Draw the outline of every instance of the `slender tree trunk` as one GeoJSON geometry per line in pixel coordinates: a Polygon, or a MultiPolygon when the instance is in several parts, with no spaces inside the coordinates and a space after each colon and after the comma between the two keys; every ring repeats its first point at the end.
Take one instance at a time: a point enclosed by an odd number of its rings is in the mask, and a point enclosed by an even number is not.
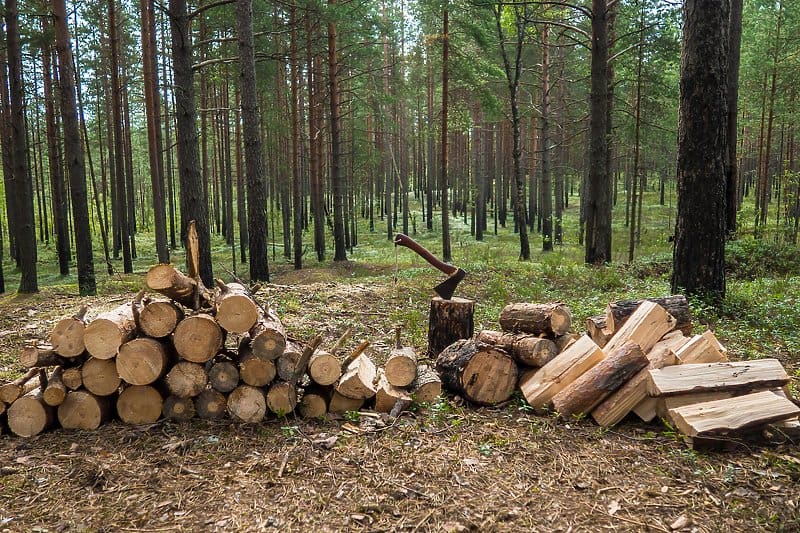
{"type": "Polygon", "coordinates": [[[550,119],[550,92],[549,69],[550,48],[548,39],[549,33],[549,25],[544,25],[542,29],[542,94],[540,123],[541,147],[541,203],[540,207],[542,220],[542,251],[552,251],[553,247],[552,220],[551,160],[550,119]]]}
{"type": "MultiPolygon", "coordinates": [[[[2,160],[7,226],[9,238],[8,242],[11,259],[17,259],[14,225],[16,219],[13,183],[11,124],[11,112],[8,82],[8,63],[5,46],[0,46],[0,133],[2,137],[2,160]]],[[[0,24],[0,42],[6,44],[6,35],[2,24],[0,24]]],[[[2,251],[0,247],[0,259],[2,259],[2,251]]],[[[0,263],[0,272],[3,267],[0,263]]]]}
{"type": "Polygon", "coordinates": [[[242,147],[241,104],[241,91],[239,88],[236,93],[236,111],[234,112],[235,124],[235,144],[237,183],[237,219],[239,234],[240,262],[244,264],[247,260],[249,247],[249,234],[247,220],[246,185],[242,147]]]}
{"type": "MultiPolygon", "coordinates": [[[[341,175],[342,159],[339,79],[339,69],[337,43],[337,30],[335,21],[331,19],[328,23],[328,54],[330,105],[330,133],[331,141],[330,176],[333,193],[334,231],[334,261],[343,261],[347,260],[346,253],[344,226],[344,195],[345,183],[341,175]]],[[[328,0],[328,6],[335,9],[336,0],[328,0]]]]}
{"type": "MultiPolygon", "coordinates": [[[[640,19],[639,32],[639,43],[637,53],[637,76],[635,88],[635,102],[634,151],[633,170],[631,178],[632,191],[631,198],[631,219],[630,228],[628,261],[632,262],[634,259],[635,246],[638,240],[636,237],[639,233],[637,229],[640,223],[636,224],[636,211],[637,207],[636,202],[637,186],[640,170],[640,141],[641,107],[642,72],[644,49],[644,7],[642,7],[640,19]]],[[[643,188],[640,192],[642,196],[644,192],[643,188]]],[[[641,200],[639,206],[641,215],[641,200]]]]}
{"type": "Polygon", "coordinates": [[[292,190],[293,234],[293,256],[295,269],[302,269],[303,244],[302,239],[302,209],[303,205],[302,186],[302,175],[300,165],[300,128],[298,107],[299,103],[298,72],[297,28],[298,22],[296,5],[293,1],[290,8],[290,75],[291,101],[290,105],[291,125],[292,190]]]}
{"type": "Polygon", "coordinates": [[[727,137],[728,151],[726,169],[726,232],[729,238],[736,234],[737,228],[738,196],[738,183],[737,146],[739,71],[742,30],[743,0],[730,0],[730,13],[728,29],[728,116],[727,137]]]}
{"type": "Polygon", "coordinates": [[[321,60],[313,51],[313,42],[316,35],[311,17],[311,11],[307,9],[306,16],[307,56],[307,74],[309,137],[309,171],[310,175],[311,203],[314,231],[314,248],[316,252],[318,261],[324,261],[325,255],[324,191],[320,160],[320,147],[323,134],[321,126],[321,100],[318,88],[321,82],[321,60]]]}
{"type": "Polygon", "coordinates": [[[449,12],[447,2],[443,10],[442,55],[442,107],[441,138],[441,203],[442,225],[442,257],[445,262],[450,262],[452,258],[450,243],[449,223],[448,182],[448,115],[449,83],[449,12]]]}
{"type": "Polygon", "coordinates": [[[433,81],[432,62],[429,55],[426,59],[426,68],[427,124],[427,151],[425,209],[426,217],[426,226],[429,231],[433,231],[433,205],[435,172],[434,141],[434,94],[433,81]]]}

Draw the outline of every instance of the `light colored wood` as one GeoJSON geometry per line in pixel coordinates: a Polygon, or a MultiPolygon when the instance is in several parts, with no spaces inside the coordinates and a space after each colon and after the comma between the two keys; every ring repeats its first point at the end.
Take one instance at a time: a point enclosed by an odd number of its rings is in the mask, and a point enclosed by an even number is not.
{"type": "Polygon", "coordinates": [[[669,414],[669,409],[674,409],[688,405],[696,404],[730,398],[735,396],[734,392],[728,391],[719,391],[717,392],[696,393],[670,397],[657,398],[656,411],[658,417],[667,419],[669,423],[675,425],[669,414]]]}
{"type": "Polygon", "coordinates": [[[395,347],[391,352],[384,366],[385,378],[388,383],[397,387],[405,387],[411,384],[416,377],[417,369],[417,355],[413,348],[409,347],[395,347]]]}
{"type": "Polygon", "coordinates": [[[731,398],[689,405],[670,410],[670,415],[675,422],[677,429],[689,437],[716,437],[733,436],[746,430],[761,427],[771,423],[794,418],[800,415],[800,407],[768,390],[731,398]]]}
{"type": "Polygon", "coordinates": [[[727,347],[725,347],[711,330],[706,330],[702,335],[705,339],[721,353],[727,357],[728,352],[727,347]]]}
{"type": "Polygon", "coordinates": [[[227,407],[228,411],[232,418],[247,423],[256,423],[262,421],[266,413],[267,408],[265,395],[262,389],[246,385],[240,385],[229,394],[227,407]]]}
{"type": "Polygon", "coordinates": [[[231,283],[225,284],[220,280],[216,280],[219,291],[215,300],[216,318],[222,328],[231,333],[239,334],[247,332],[254,326],[259,317],[259,307],[246,287],[238,283],[231,283]]]}
{"type": "Polygon", "coordinates": [[[250,345],[240,347],[238,373],[239,377],[244,384],[259,387],[267,385],[275,379],[277,373],[276,364],[277,361],[271,359],[264,355],[254,353],[250,348],[250,345]]]}
{"type": "Polygon", "coordinates": [[[685,364],[649,371],[649,378],[647,384],[648,395],[655,397],[672,396],[705,392],[746,390],[751,389],[781,387],[788,383],[790,377],[777,359],[762,359],[758,360],[701,364],[685,364]]]}
{"type": "Polygon", "coordinates": [[[282,380],[286,381],[290,381],[297,372],[303,373],[306,370],[299,368],[301,361],[303,350],[298,344],[292,341],[287,341],[285,350],[281,356],[276,360],[275,365],[278,377],[282,380]]]}
{"type": "Polygon", "coordinates": [[[160,293],[190,309],[198,309],[197,299],[202,306],[208,306],[213,299],[213,293],[200,284],[200,290],[195,280],[179,271],[170,264],[159,264],[150,268],[146,275],[146,284],[152,290],[160,293]]]}
{"type": "Polygon", "coordinates": [[[376,367],[370,358],[366,354],[362,354],[351,362],[336,385],[336,391],[340,394],[349,398],[365,400],[371,398],[375,395],[376,391],[374,383],[376,379],[377,373],[376,367]]]}
{"type": "Polygon", "coordinates": [[[436,360],[436,369],[439,373],[445,387],[461,395],[466,399],[480,405],[495,405],[508,399],[515,389],[518,378],[518,366],[507,353],[490,345],[472,340],[460,340],[447,347],[436,360]]]}
{"type": "Polygon", "coordinates": [[[258,319],[255,324],[249,331],[247,338],[251,344],[253,352],[273,360],[278,358],[284,351],[286,347],[286,334],[285,329],[280,319],[273,309],[269,308],[266,313],[261,309],[259,313],[258,319]]]}
{"type": "Polygon", "coordinates": [[[124,423],[135,425],[151,424],[156,422],[162,414],[163,400],[161,393],[154,387],[149,385],[133,385],[125,388],[120,394],[116,402],[116,410],[119,417],[124,423]]]}
{"type": "Polygon", "coordinates": [[[239,370],[234,362],[222,360],[215,363],[208,372],[209,382],[214,389],[222,393],[229,393],[238,386],[240,378],[239,370]]]}
{"type": "Polygon", "coordinates": [[[507,333],[489,330],[483,330],[476,335],[476,340],[490,344],[505,351],[519,363],[526,366],[541,367],[554,358],[559,352],[557,345],[552,340],[530,334],[507,333]]]}
{"type": "Polygon", "coordinates": [[[216,419],[224,417],[227,409],[227,397],[219,391],[210,388],[202,391],[195,399],[195,407],[197,415],[201,418],[206,419],[216,419]]]}
{"type": "Polygon", "coordinates": [[[420,365],[417,370],[417,375],[415,380],[409,388],[414,402],[419,403],[432,403],[442,394],[442,384],[438,373],[426,365],[420,365]]]}
{"type": "Polygon", "coordinates": [[[184,317],[184,312],[180,307],[171,301],[161,300],[147,300],[139,313],[139,326],[141,330],[145,335],[156,338],[161,338],[169,336],[173,332],[177,325],[184,317]]]}
{"type": "Polygon", "coordinates": [[[186,318],[179,323],[173,334],[173,342],[175,349],[179,356],[187,361],[198,363],[204,363],[212,359],[221,350],[225,338],[223,330],[212,316],[203,312],[186,318]]]}
{"type": "Polygon", "coordinates": [[[68,358],[73,358],[82,354],[85,350],[84,337],[84,333],[86,325],[85,318],[88,309],[85,305],[74,316],[62,319],[57,322],[50,334],[50,343],[56,353],[68,358]]]}
{"type": "Polygon", "coordinates": [[[84,331],[84,342],[86,350],[92,356],[97,359],[110,359],[117,355],[120,346],[134,337],[136,333],[136,324],[133,312],[133,304],[125,303],[112,310],[99,315],[87,325],[84,331]]]}
{"type": "MultiPolygon", "coordinates": [[[[10,404],[23,395],[24,385],[34,379],[39,373],[38,368],[31,368],[22,376],[6,384],[0,385],[0,401],[10,404]]],[[[37,379],[35,387],[39,385],[39,384],[37,379]]]]}
{"type": "Polygon", "coordinates": [[[685,295],[672,295],[667,297],[648,298],[641,300],[622,300],[608,304],[605,315],[606,321],[605,329],[613,334],[618,330],[633,313],[638,306],[644,301],[650,301],[658,304],[668,312],[672,317],[676,319],[675,329],[680,330],[686,335],[690,335],[692,331],[692,314],[685,295]]]}
{"type": "Polygon", "coordinates": [[[47,385],[42,394],[42,398],[45,403],[52,407],[56,407],[63,403],[67,394],[67,388],[64,384],[62,379],[63,373],[63,369],[59,366],[54,368],[47,381],[47,385]]]}
{"type": "Polygon", "coordinates": [[[399,401],[401,405],[401,411],[411,404],[412,400],[411,396],[404,390],[391,384],[387,378],[385,372],[379,372],[379,376],[375,400],[375,411],[383,413],[390,413],[399,401]]]}
{"type": "Polygon", "coordinates": [[[120,347],[119,353],[116,358],[116,366],[119,376],[127,383],[134,385],[147,385],[154,382],[166,373],[168,362],[167,350],[161,342],[150,338],[138,338],[127,342],[120,347]]]}
{"type": "Polygon", "coordinates": [[[554,396],[580,376],[605,358],[605,354],[588,335],[584,335],[577,341],[551,361],[537,371],[526,376],[520,383],[520,388],[528,403],[536,410],[541,410],[549,406],[554,396]]]}
{"type": "Polygon", "coordinates": [[[356,359],[370,346],[371,342],[368,340],[362,340],[356,348],[342,360],[341,364],[341,368],[342,372],[346,371],[349,365],[356,359]]]}
{"type": "Polygon", "coordinates": [[[474,313],[475,301],[454,296],[447,301],[439,297],[433,297],[430,302],[428,333],[428,346],[427,357],[434,360],[445,348],[457,340],[473,338],[474,330],[474,313]]]}
{"type": "Polygon", "coordinates": [[[12,433],[21,437],[32,437],[38,435],[52,425],[56,417],[54,408],[46,404],[43,400],[40,388],[36,388],[16,400],[11,404],[6,413],[8,426],[12,433]]]}
{"type": "Polygon", "coordinates": [[[606,319],[605,315],[596,315],[598,316],[593,316],[586,319],[586,324],[587,334],[600,348],[604,347],[612,336],[612,332],[606,329],[606,319]]]}
{"type": "Polygon", "coordinates": [[[121,379],[117,371],[114,359],[104,359],[90,358],[82,365],[82,378],[83,386],[90,392],[99,396],[106,396],[116,393],[121,384],[121,379]]]}
{"type": "Polygon", "coordinates": [[[588,414],[606,398],[625,384],[641,370],[647,366],[648,360],[637,343],[629,342],[617,349],[553,397],[552,401],[554,409],[564,417],[568,417],[579,414],[588,414]]]}
{"type": "Polygon", "coordinates": [[[357,399],[349,398],[340,394],[335,389],[331,395],[328,409],[330,413],[341,414],[352,411],[357,411],[364,405],[365,401],[364,399],[357,399]]]}
{"type": "Polygon", "coordinates": [[[58,406],[57,415],[60,425],[66,429],[95,430],[111,418],[112,410],[112,405],[109,397],[101,397],[84,390],[68,392],[63,402],[58,406]]]}
{"type": "Polygon", "coordinates": [[[603,349],[606,354],[612,353],[628,342],[634,342],[640,346],[641,350],[645,353],[649,352],[656,343],[667,333],[674,329],[675,320],[662,306],[650,301],[643,301],[637,308],[620,329],[616,331],[603,349]]]}
{"type": "Polygon", "coordinates": [[[688,340],[682,347],[675,351],[682,364],[694,364],[720,362],[727,361],[727,357],[724,353],[720,352],[708,336],[700,335],[695,335],[688,340]]]}
{"type": "Polygon", "coordinates": [[[167,387],[172,395],[182,398],[187,398],[196,396],[202,392],[206,387],[208,378],[203,365],[187,361],[181,361],[174,365],[167,374],[165,380],[167,387]]]}
{"type": "Polygon", "coordinates": [[[334,384],[342,374],[341,363],[337,357],[326,351],[322,350],[318,350],[311,356],[307,371],[310,378],[319,385],[326,386],[334,384]]]}
{"type": "Polygon", "coordinates": [[[182,398],[172,395],[171,395],[164,399],[162,409],[162,413],[165,418],[175,420],[188,420],[194,417],[196,412],[193,398],[182,398]]]}
{"type": "Polygon", "coordinates": [[[297,396],[296,387],[291,382],[279,381],[272,384],[269,388],[266,399],[268,409],[273,413],[280,417],[286,416],[293,412],[297,404],[297,396]]]}
{"type": "Polygon", "coordinates": [[[554,341],[556,345],[557,351],[559,353],[563,352],[564,350],[575,342],[580,338],[580,335],[576,333],[568,333],[561,335],[557,336],[554,341]]]}
{"type": "Polygon", "coordinates": [[[40,345],[28,346],[23,348],[19,356],[19,362],[25,368],[29,368],[55,366],[64,366],[74,364],[75,358],[68,358],[58,355],[53,349],[51,345],[40,345]]]}
{"type": "Polygon", "coordinates": [[[563,335],[569,331],[572,321],[571,314],[569,308],[562,301],[542,304],[530,303],[513,303],[504,307],[500,314],[499,319],[501,327],[504,331],[531,333],[535,335],[545,334],[551,336],[563,335]]]}
{"type": "Polygon", "coordinates": [[[71,390],[77,390],[81,388],[83,384],[82,377],[82,371],[80,367],[65,368],[62,375],[62,381],[67,388],[71,390]]]}
{"type": "Polygon", "coordinates": [[[298,405],[297,410],[300,416],[307,419],[318,418],[322,418],[327,414],[328,408],[328,399],[333,391],[328,387],[310,387],[305,390],[301,399],[298,405]]]}

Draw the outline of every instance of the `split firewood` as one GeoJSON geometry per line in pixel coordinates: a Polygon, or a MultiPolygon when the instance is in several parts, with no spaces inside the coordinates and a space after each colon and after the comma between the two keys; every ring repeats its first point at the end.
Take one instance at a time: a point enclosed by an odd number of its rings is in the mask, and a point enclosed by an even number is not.
{"type": "Polygon", "coordinates": [[[62,375],[62,381],[67,388],[71,390],[77,390],[81,388],[83,384],[82,375],[82,369],[79,367],[74,367],[70,368],[65,368],[62,375]]]}
{"type": "Polygon", "coordinates": [[[25,368],[45,367],[54,366],[66,366],[74,363],[72,359],[61,356],[56,353],[51,345],[43,345],[25,346],[19,356],[19,362],[25,368]]]}
{"type": "Polygon", "coordinates": [[[109,397],[101,397],[84,390],[68,392],[63,402],[58,406],[57,415],[60,425],[66,429],[96,430],[112,417],[112,405],[109,397]]]}
{"type": "Polygon", "coordinates": [[[748,361],[699,364],[683,364],[650,371],[647,389],[649,395],[655,397],[673,396],[706,392],[764,389],[781,387],[789,383],[789,376],[779,361],[775,359],[761,359],[748,361]]]}
{"type": "MultiPolygon", "coordinates": [[[[697,336],[692,338],[686,337],[678,330],[671,332],[663,337],[651,351],[656,350],[657,347],[663,343],[669,344],[669,349],[675,353],[677,359],[676,364],[682,363],[679,353],[682,353],[686,346],[694,343],[695,348],[701,345],[695,344],[703,337],[697,336]]],[[[659,408],[660,402],[658,398],[647,396],[633,408],[633,412],[642,420],[649,423],[659,415],[659,408]]],[[[649,373],[648,371],[643,385],[646,393],[646,383],[649,378],[649,373]]],[[[707,341],[702,341],[702,346],[708,346],[707,341]]]]}
{"type": "Polygon", "coordinates": [[[601,348],[605,346],[611,337],[613,333],[606,328],[606,319],[605,315],[596,315],[598,316],[593,316],[586,319],[586,327],[588,336],[601,348]]]}
{"type": "Polygon", "coordinates": [[[220,280],[215,280],[219,291],[215,300],[216,318],[222,328],[229,332],[239,334],[247,332],[254,326],[259,317],[260,308],[246,287],[239,283],[230,283],[226,284],[220,280]]]}
{"type": "Polygon", "coordinates": [[[239,370],[233,362],[223,360],[214,363],[208,373],[209,381],[210,385],[216,390],[222,393],[228,393],[235,389],[239,382],[240,377],[239,370]]]}
{"type": "Polygon", "coordinates": [[[212,359],[220,350],[223,346],[225,338],[223,330],[212,316],[204,313],[200,313],[186,318],[179,323],[173,334],[173,343],[176,351],[181,358],[194,363],[204,363],[212,359]]]}
{"type": "Polygon", "coordinates": [[[256,322],[250,329],[245,339],[249,339],[253,352],[271,359],[277,359],[284,351],[286,347],[286,336],[285,329],[278,316],[273,309],[269,308],[265,311],[259,308],[258,318],[256,322]]]}
{"type": "Polygon", "coordinates": [[[41,388],[35,388],[18,399],[11,404],[7,411],[7,422],[10,430],[16,435],[23,437],[31,437],[39,434],[52,425],[56,418],[55,409],[47,404],[43,401],[41,388]]]}
{"type": "MultiPolygon", "coordinates": [[[[12,403],[24,394],[24,386],[39,374],[39,368],[31,368],[22,376],[6,384],[0,385],[0,401],[10,404],[12,403]]],[[[39,385],[37,380],[35,387],[39,385]]]]}
{"type": "Polygon", "coordinates": [[[227,407],[227,397],[220,392],[211,388],[202,391],[195,399],[195,407],[197,415],[201,418],[206,419],[216,419],[224,417],[227,407]]]}
{"type": "Polygon", "coordinates": [[[297,396],[296,386],[290,382],[284,381],[279,381],[272,384],[269,388],[266,397],[267,406],[270,411],[280,417],[284,417],[294,411],[298,401],[297,396]]]}
{"type": "Polygon", "coordinates": [[[728,350],[719,340],[714,333],[710,330],[706,330],[702,335],[705,339],[721,353],[727,357],[728,350]]]}
{"type": "Polygon", "coordinates": [[[183,398],[171,395],[164,399],[162,410],[163,417],[168,419],[185,421],[194,417],[196,412],[193,398],[183,398]]]}
{"type": "Polygon", "coordinates": [[[56,407],[63,403],[67,394],[67,388],[62,381],[63,369],[60,367],[55,367],[48,378],[47,384],[42,393],[42,398],[45,403],[52,407],[56,407]]]}
{"type": "Polygon", "coordinates": [[[562,335],[568,332],[571,326],[571,314],[567,306],[560,302],[542,304],[528,303],[515,303],[505,306],[499,315],[499,321],[503,331],[529,333],[536,335],[544,334],[550,336],[562,335]]]}
{"type": "Polygon", "coordinates": [[[349,398],[365,400],[371,398],[375,395],[376,391],[374,383],[376,379],[377,371],[376,366],[368,356],[363,353],[349,364],[336,385],[336,391],[340,394],[349,398]]]}
{"type": "Polygon", "coordinates": [[[117,355],[120,346],[135,336],[136,326],[132,303],[125,303],[110,311],[101,314],[87,325],[84,331],[84,343],[87,351],[96,359],[110,359],[117,355]]]}
{"type": "Polygon", "coordinates": [[[334,389],[331,395],[328,408],[330,413],[341,414],[352,411],[357,411],[364,405],[365,401],[364,399],[356,399],[343,396],[334,389]]]}
{"type": "Polygon", "coordinates": [[[206,388],[208,377],[203,366],[200,364],[187,361],[179,361],[167,374],[165,380],[167,388],[172,395],[182,398],[189,398],[199,395],[206,388]]]}
{"type": "Polygon", "coordinates": [[[667,333],[674,329],[675,319],[662,307],[655,302],[643,301],[631,315],[622,327],[616,331],[603,349],[608,354],[616,351],[629,342],[634,342],[640,346],[642,352],[649,352],[656,343],[667,333]]]}
{"type": "Polygon", "coordinates": [[[287,341],[285,350],[276,361],[275,365],[278,377],[284,381],[290,381],[296,372],[304,373],[306,369],[300,367],[303,350],[298,344],[292,341],[287,341]]]}
{"type": "Polygon", "coordinates": [[[84,338],[84,331],[86,326],[85,317],[89,307],[83,306],[76,314],[71,317],[65,318],[58,321],[52,331],[50,337],[50,343],[56,353],[65,357],[70,358],[76,357],[80,355],[85,351],[84,338]]]}
{"type": "Polygon", "coordinates": [[[166,337],[171,334],[184,317],[184,312],[180,307],[171,301],[146,299],[142,308],[139,312],[139,326],[142,332],[149,337],[160,338],[166,337]]]}
{"type": "Polygon", "coordinates": [[[476,340],[492,345],[505,351],[519,363],[528,366],[541,367],[558,355],[559,351],[554,341],[546,338],[541,338],[531,334],[508,333],[489,330],[483,330],[477,335],[476,340]]]}
{"type": "Polygon", "coordinates": [[[436,368],[440,375],[444,386],[460,394],[469,401],[482,405],[494,405],[508,399],[516,386],[518,378],[518,368],[513,359],[504,351],[487,344],[473,340],[460,340],[452,344],[443,351],[436,360],[436,368]]]}
{"type": "Polygon", "coordinates": [[[377,412],[388,413],[392,412],[396,405],[400,402],[400,410],[405,409],[412,401],[412,397],[404,390],[391,384],[388,380],[384,370],[379,373],[377,389],[375,397],[375,409],[377,412]]]}
{"type": "Polygon", "coordinates": [[[415,380],[410,386],[411,393],[412,397],[416,403],[430,403],[440,396],[442,391],[442,383],[439,374],[426,365],[420,365],[417,370],[417,375],[415,380]]]}
{"type": "Polygon", "coordinates": [[[576,333],[567,333],[562,335],[557,336],[554,341],[556,345],[558,354],[562,352],[580,338],[580,335],[576,333]]]}
{"type": "Polygon", "coordinates": [[[213,299],[213,293],[200,283],[199,287],[195,280],[179,271],[171,264],[159,264],[150,268],[146,275],[146,283],[149,288],[175,301],[188,308],[197,310],[201,307],[208,307],[213,299]]]}
{"type": "Polygon", "coordinates": [[[676,350],[676,354],[683,364],[692,364],[722,362],[727,361],[727,357],[725,353],[719,350],[716,338],[705,334],[692,336],[680,349],[676,350]]]}
{"type": "Polygon", "coordinates": [[[551,361],[538,370],[527,374],[520,381],[520,388],[527,402],[536,410],[541,410],[549,406],[553,397],[583,374],[605,358],[605,353],[599,347],[588,335],[584,335],[577,341],[551,361]]]}
{"type": "Polygon", "coordinates": [[[648,298],[641,300],[622,300],[615,302],[609,303],[606,309],[606,327],[612,334],[619,330],[625,322],[635,311],[644,300],[659,304],[663,308],[676,320],[674,329],[681,330],[684,335],[690,335],[692,331],[692,315],[685,295],[673,295],[664,297],[648,298]]]}
{"type": "Polygon", "coordinates": [[[104,359],[90,358],[82,365],[82,378],[83,386],[90,392],[99,396],[107,396],[115,393],[119,388],[121,384],[121,379],[117,371],[114,359],[104,359]]]}
{"type": "Polygon", "coordinates": [[[265,394],[262,389],[246,385],[240,385],[229,394],[228,398],[227,407],[228,411],[232,417],[243,422],[250,423],[257,423],[264,419],[267,407],[265,394]]]}
{"type": "Polygon", "coordinates": [[[321,418],[325,416],[328,411],[328,400],[333,390],[329,387],[316,387],[312,386],[305,389],[302,397],[298,405],[297,410],[301,417],[309,419],[316,418],[321,418]]]}
{"type": "Polygon", "coordinates": [[[474,313],[475,301],[457,297],[446,300],[435,296],[430,303],[428,335],[428,357],[434,359],[448,346],[459,339],[471,339],[474,333],[474,313]]]}
{"type": "Polygon", "coordinates": [[[122,379],[126,382],[133,385],[147,385],[154,382],[166,373],[168,362],[167,350],[161,342],[150,338],[138,338],[127,342],[120,347],[119,353],[116,358],[117,371],[122,379]]]}
{"type": "Polygon", "coordinates": [[[119,417],[123,422],[134,425],[153,424],[161,417],[163,404],[163,398],[158,389],[150,385],[132,385],[125,388],[120,394],[116,402],[116,410],[119,417]]]}
{"type": "MultiPolygon", "coordinates": [[[[689,405],[697,404],[731,398],[745,394],[745,392],[737,394],[732,391],[717,391],[715,392],[695,393],[669,397],[657,398],[652,398],[657,402],[656,407],[657,416],[666,420],[674,426],[675,423],[668,411],[689,405]]],[[[759,392],[757,391],[747,391],[746,393],[759,392]]]]}

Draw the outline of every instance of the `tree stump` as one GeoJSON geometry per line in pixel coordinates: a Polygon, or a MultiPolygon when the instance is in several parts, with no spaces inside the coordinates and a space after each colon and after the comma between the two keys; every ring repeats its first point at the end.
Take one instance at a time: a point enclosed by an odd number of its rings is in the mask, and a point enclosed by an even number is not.
{"type": "Polygon", "coordinates": [[[451,390],[458,393],[471,402],[482,405],[494,405],[508,399],[516,386],[518,375],[517,364],[507,353],[490,345],[472,340],[459,340],[447,347],[437,358],[436,367],[440,374],[444,385],[451,390]]]}
{"type": "Polygon", "coordinates": [[[472,338],[474,331],[474,301],[462,298],[455,297],[449,300],[445,300],[439,297],[431,299],[430,307],[428,337],[428,357],[434,359],[448,346],[457,340],[472,338]]]}

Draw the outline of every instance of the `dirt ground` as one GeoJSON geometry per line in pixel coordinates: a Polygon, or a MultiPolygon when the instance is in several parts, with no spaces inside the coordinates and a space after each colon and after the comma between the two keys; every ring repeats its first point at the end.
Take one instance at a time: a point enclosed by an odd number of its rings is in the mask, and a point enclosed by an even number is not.
{"type": "MultiPolygon", "coordinates": [[[[797,444],[745,444],[730,452],[701,453],[693,451],[661,424],[645,425],[629,419],[610,431],[585,420],[562,421],[534,415],[516,398],[496,408],[475,408],[451,398],[392,419],[367,412],[345,419],[307,422],[293,417],[251,425],[197,420],[182,424],[163,421],[148,427],[130,427],[115,421],[95,432],[53,431],[31,439],[0,436],[0,531],[228,531],[232,530],[331,531],[751,531],[800,530],[800,461],[797,444]]],[[[426,296],[368,283],[335,281],[322,272],[302,283],[287,273],[259,294],[279,304],[288,330],[302,340],[316,330],[332,340],[345,325],[356,325],[357,336],[390,340],[392,326],[399,318],[419,329],[423,313],[400,315],[395,306],[399,297],[417,305],[426,296]]],[[[29,299],[10,298],[0,302],[0,372],[12,376],[16,351],[27,339],[44,338],[55,319],[75,311],[83,302],[106,308],[133,296],[128,293],[81,300],[49,289],[29,299]]],[[[408,333],[420,349],[421,333],[408,333]]]]}

